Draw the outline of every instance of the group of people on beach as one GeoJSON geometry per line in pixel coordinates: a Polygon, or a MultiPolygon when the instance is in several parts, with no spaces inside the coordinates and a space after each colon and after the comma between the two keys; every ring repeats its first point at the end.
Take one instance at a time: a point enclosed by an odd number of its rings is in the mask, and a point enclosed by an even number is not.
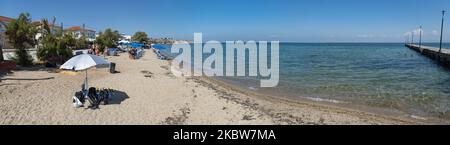
{"type": "MultiPolygon", "coordinates": [[[[109,55],[109,51],[107,47],[105,46],[103,53],[100,49],[101,46],[97,44],[93,44],[89,46],[88,54],[97,55],[97,56],[104,55],[109,55]]],[[[137,48],[129,48],[128,50],[129,58],[132,59],[138,59],[140,56],[142,52],[139,51],[142,51],[137,48]]],[[[162,54],[160,50],[152,47],[150,47],[152,50],[156,55],[158,59],[163,60],[167,60],[168,58],[163,54],[162,54]]],[[[118,50],[121,50],[124,49],[119,46],[118,50]]]]}
{"type": "MultiPolygon", "coordinates": [[[[93,44],[89,46],[91,48],[88,50],[88,54],[91,54],[99,56],[102,54],[106,54],[105,52],[101,52],[100,49],[100,45],[93,43],[95,44],[93,44]]],[[[107,48],[106,45],[104,49],[106,52],[107,48]]]]}

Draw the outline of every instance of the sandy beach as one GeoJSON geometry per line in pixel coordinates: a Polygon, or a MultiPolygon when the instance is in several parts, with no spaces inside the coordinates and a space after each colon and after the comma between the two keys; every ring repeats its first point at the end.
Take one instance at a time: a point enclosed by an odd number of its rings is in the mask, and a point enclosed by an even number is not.
{"type": "Polygon", "coordinates": [[[120,73],[110,74],[107,69],[89,69],[89,85],[94,87],[115,89],[113,98],[109,105],[101,105],[100,109],[94,110],[83,108],[73,108],[72,103],[72,97],[76,91],[80,90],[84,77],[84,73],[73,75],[61,73],[57,70],[38,67],[17,70],[1,76],[0,89],[0,124],[68,124],[72,125],[85,124],[134,124],[139,125],[143,124],[160,125],[170,124],[183,125],[226,125],[231,124],[248,125],[261,125],[310,124],[314,125],[331,124],[418,124],[418,122],[406,119],[354,110],[323,104],[297,101],[252,95],[233,90],[228,87],[204,78],[179,78],[172,75],[169,69],[169,62],[156,59],[150,50],[139,60],[130,60],[127,54],[123,53],[118,56],[107,57],[108,61],[116,63],[116,68],[120,73]]]}

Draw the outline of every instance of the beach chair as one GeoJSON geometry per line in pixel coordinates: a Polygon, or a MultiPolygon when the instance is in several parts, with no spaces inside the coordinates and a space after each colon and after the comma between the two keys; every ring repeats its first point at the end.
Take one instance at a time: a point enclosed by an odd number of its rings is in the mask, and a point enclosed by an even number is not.
{"type": "Polygon", "coordinates": [[[75,56],[83,54],[83,51],[77,51],[75,54],[75,56]]]}
{"type": "Polygon", "coordinates": [[[136,52],[135,59],[140,59],[138,58],[142,57],[144,51],[142,49],[138,49],[136,52]]]}

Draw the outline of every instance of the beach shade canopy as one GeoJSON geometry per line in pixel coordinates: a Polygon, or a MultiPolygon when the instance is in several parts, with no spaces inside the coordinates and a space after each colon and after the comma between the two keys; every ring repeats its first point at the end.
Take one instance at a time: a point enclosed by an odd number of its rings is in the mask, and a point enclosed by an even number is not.
{"type": "Polygon", "coordinates": [[[159,49],[160,50],[165,49],[167,48],[161,45],[154,44],[153,43],[152,48],[159,49]]]}
{"type": "Polygon", "coordinates": [[[139,48],[144,46],[144,44],[138,43],[129,43],[130,46],[134,48],[139,48]]]}
{"type": "Polygon", "coordinates": [[[89,38],[88,37],[88,41],[91,42],[95,42],[95,39],[89,38]]]}
{"type": "Polygon", "coordinates": [[[124,40],[122,40],[117,43],[121,44],[129,44],[131,42],[124,40]]]}
{"type": "Polygon", "coordinates": [[[107,61],[101,57],[89,54],[83,54],[73,57],[64,63],[60,68],[60,69],[71,70],[77,71],[84,70],[88,69],[92,67],[96,67],[109,66],[110,62],[107,61]]]}

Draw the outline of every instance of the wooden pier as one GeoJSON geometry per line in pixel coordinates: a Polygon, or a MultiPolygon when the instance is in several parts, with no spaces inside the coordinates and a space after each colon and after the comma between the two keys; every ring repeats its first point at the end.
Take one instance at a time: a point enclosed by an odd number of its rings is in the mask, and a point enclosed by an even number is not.
{"type": "Polygon", "coordinates": [[[446,66],[450,66],[450,50],[442,48],[440,53],[438,48],[427,46],[421,46],[414,44],[405,44],[405,46],[422,54],[423,55],[428,57],[436,61],[441,64],[445,65],[446,66]]]}

